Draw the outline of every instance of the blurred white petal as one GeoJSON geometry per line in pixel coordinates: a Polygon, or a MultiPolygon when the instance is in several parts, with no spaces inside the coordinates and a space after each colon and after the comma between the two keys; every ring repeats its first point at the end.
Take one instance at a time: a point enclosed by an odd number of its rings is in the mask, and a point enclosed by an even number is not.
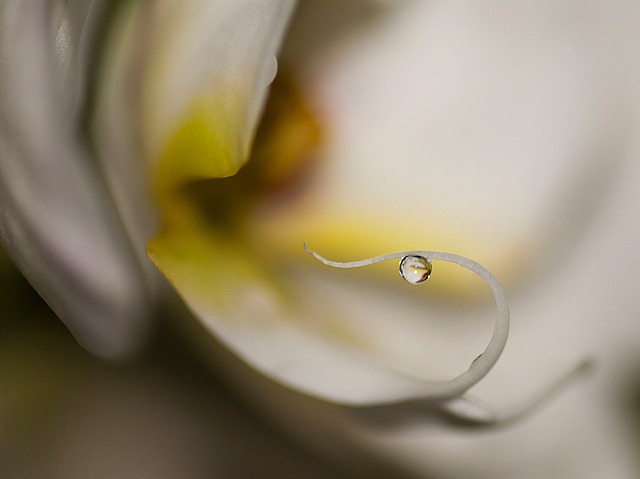
{"type": "MultiPolygon", "coordinates": [[[[527,422],[503,431],[482,435],[430,427],[371,435],[382,453],[393,450],[401,464],[412,464],[419,477],[434,475],[488,477],[637,477],[637,443],[625,414],[616,403],[631,378],[637,378],[639,325],[637,285],[640,197],[637,140],[640,74],[637,59],[639,5],[625,2],[582,4],[558,2],[535,6],[498,2],[484,3],[415,2],[352,44],[326,52],[307,72],[335,127],[331,160],[316,198],[330,199],[321,206],[325,213],[353,208],[355,219],[382,212],[410,219],[403,233],[427,245],[443,228],[463,240],[456,248],[480,260],[518,248],[529,260],[515,265],[519,274],[506,285],[511,288],[512,332],[500,362],[473,392],[498,411],[523,399],[589,352],[596,356],[595,374],[564,393],[527,422]]],[[[371,294],[364,315],[374,314],[384,301],[371,294]]],[[[443,364],[456,360],[441,350],[443,364]]],[[[399,345],[411,347],[411,339],[399,345]]],[[[386,333],[375,325],[370,330],[386,333]]]]}
{"type": "MultiPolygon", "coordinates": [[[[0,223],[3,243],[25,275],[85,347],[103,356],[114,357],[127,353],[138,344],[145,324],[146,311],[144,283],[105,187],[86,148],[78,141],[79,119],[73,105],[76,100],[65,86],[64,79],[75,75],[74,67],[65,72],[65,66],[74,65],[85,41],[76,37],[87,33],[70,25],[65,33],[64,65],[60,65],[54,53],[57,31],[48,3],[6,1],[1,5],[0,52],[0,83],[2,155],[0,159],[0,173],[2,204],[0,223]]],[[[66,10],[64,21],[83,23],[66,10]]]]}
{"type": "Polygon", "coordinates": [[[49,7],[51,19],[50,26],[57,30],[55,34],[54,52],[58,64],[68,108],[73,109],[81,107],[83,98],[86,93],[86,77],[89,72],[93,43],[95,39],[93,35],[105,10],[105,0],[57,0],[50,3],[49,7]]]}
{"type": "Polygon", "coordinates": [[[108,32],[105,36],[102,47],[102,54],[96,75],[99,79],[96,86],[95,108],[92,113],[91,136],[95,143],[96,158],[139,262],[151,282],[156,280],[157,272],[146,256],[146,242],[157,226],[157,213],[152,203],[150,182],[152,175],[144,158],[143,139],[144,130],[140,113],[142,96],[145,86],[141,79],[144,63],[153,48],[153,38],[146,11],[141,2],[127,2],[113,9],[108,32]]]}
{"type": "Polygon", "coordinates": [[[366,218],[374,214],[411,218],[420,213],[423,238],[414,235],[414,241],[429,241],[428,230],[446,229],[451,236],[467,239],[458,245],[469,256],[485,263],[497,252],[519,251],[531,258],[547,246],[548,234],[556,234],[572,216],[556,217],[558,210],[549,206],[564,200],[565,185],[591,185],[592,173],[600,172],[600,164],[615,172],[621,162],[608,156],[610,148],[625,139],[617,121],[629,110],[623,98],[607,86],[614,71],[601,71],[562,27],[560,14],[524,7],[513,12],[510,25],[503,20],[500,4],[474,9],[464,5],[414,3],[399,9],[354,42],[329,51],[307,73],[330,120],[329,163],[317,193],[324,211],[341,212],[353,210],[352,217],[366,218]],[[536,35],[545,27],[550,34],[540,40],[536,35]]]}
{"type": "MultiPolygon", "coordinates": [[[[233,174],[246,161],[262,107],[268,92],[267,87],[273,77],[274,57],[295,4],[295,0],[280,0],[268,2],[254,0],[224,1],[193,0],[188,2],[176,2],[165,0],[154,4],[145,11],[145,19],[151,23],[151,37],[146,40],[155,46],[149,53],[144,74],[143,120],[147,158],[154,162],[158,161],[167,143],[195,106],[206,119],[216,125],[216,141],[223,143],[231,158],[216,158],[217,162],[230,161],[229,169],[225,170],[226,175],[233,174]],[[201,108],[210,109],[202,113],[201,108]]],[[[183,167],[188,175],[189,162],[185,157],[183,167]]]]}

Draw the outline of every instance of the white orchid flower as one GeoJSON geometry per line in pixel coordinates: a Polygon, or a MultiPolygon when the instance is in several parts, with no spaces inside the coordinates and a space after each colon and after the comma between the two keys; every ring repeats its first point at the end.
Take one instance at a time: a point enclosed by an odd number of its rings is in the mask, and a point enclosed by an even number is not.
{"type": "MultiPolygon", "coordinates": [[[[500,194],[484,196],[476,175],[434,187],[422,157],[408,158],[383,142],[377,153],[370,150],[372,142],[356,140],[353,124],[345,123],[349,150],[327,152],[327,160],[294,203],[268,193],[275,186],[289,185],[305,166],[294,162],[314,136],[313,120],[273,120],[274,128],[246,168],[258,122],[275,68],[274,58],[293,8],[293,1],[210,1],[135,3],[112,7],[105,2],[44,4],[4,0],[0,13],[0,60],[2,224],[2,241],[20,268],[84,346],[105,357],[119,357],[138,346],[157,294],[151,262],[166,277],[198,320],[217,339],[262,373],[289,387],[321,399],[375,413],[388,406],[404,418],[436,414],[456,420],[493,425],[518,417],[546,397],[546,393],[505,415],[495,414],[462,395],[488,373],[502,352],[509,332],[505,294],[494,276],[476,262],[457,255],[417,250],[417,243],[429,242],[429,249],[457,250],[491,265],[497,277],[518,277],[512,270],[515,259],[534,257],[522,244],[537,222],[513,223],[517,216],[500,194]],[[374,268],[369,276],[343,280],[326,272],[301,250],[304,238],[347,260],[398,250],[467,267],[487,282],[496,299],[498,320],[489,341],[491,313],[477,314],[483,308],[459,309],[454,302],[435,304],[393,289],[384,270],[374,268]],[[463,225],[464,216],[439,211],[424,197],[431,192],[450,199],[465,190],[462,208],[471,200],[499,211],[492,219],[463,225]],[[470,319],[468,333],[455,347],[447,344],[454,332],[423,317],[470,319]],[[427,204],[435,211],[426,221],[415,219],[427,204]],[[294,155],[285,154],[293,141],[294,155]]],[[[434,272],[433,291],[445,298],[485,296],[480,281],[438,263],[434,272]]],[[[382,138],[390,127],[371,115],[366,134],[382,138]]],[[[394,129],[423,127],[418,117],[392,118],[394,129]]],[[[304,107],[295,104],[285,115],[305,115],[304,107]]],[[[516,173],[506,154],[500,167],[516,173]]]]}
{"type": "MultiPolygon", "coordinates": [[[[154,226],[154,213],[148,192],[159,165],[163,139],[179,128],[194,105],[225,141],[226,156],[201,156],[215,177],[234,173],[245,159],[274,67],[274,56],[294,2],[290,1],[260,2],[134,2],[115,9],[107,1],[23,2],[6,0],[1,3],[1,42],[0,101],[2,105],[0,179],[2,183],[1,227],[3,243],[19,267],[84,346],[102,356],[119,357],[137,347],[147,323],[155,291],[148,261],[144,255],[145,241],[154,226]],[[94,55],[98,48],[104,48],[103,62],[94,55]]],[[[190,175],[187,157],[172,159],[184,163],[178,170],[190,175]]],[[[163,167],[172,168],[170,160],[163,167]]]]}

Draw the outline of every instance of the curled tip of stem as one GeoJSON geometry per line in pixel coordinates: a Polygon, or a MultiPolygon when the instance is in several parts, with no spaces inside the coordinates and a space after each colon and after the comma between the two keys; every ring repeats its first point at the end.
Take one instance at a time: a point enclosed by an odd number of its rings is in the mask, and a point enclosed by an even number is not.
{"type": "Polygon", "coordinates": [[[318,255],[312,250],[307,247],[307,244],[305,240],[303,243],[303,250],[307,253],[313,256],[314,256],[318,255]]]}
{"type": "Polygon", "coordinates": [[[334,267],[345,267],[344,265],[348,263],[340,263],[332,261],[329,260],[322,256],[316,252],[308,248],[306,242],[305,243],[304,241],[303,246],[304,251],[326,265],[334,267]]]}
{"type": "Polygon", "coordinates": [[[335,266],[332,262],[323,257],[314,251],[308,248],[306,242],[303,243],[303,248],[305,252],[309,254],[321,262],[327,265],[331,266],[335,266]]]}

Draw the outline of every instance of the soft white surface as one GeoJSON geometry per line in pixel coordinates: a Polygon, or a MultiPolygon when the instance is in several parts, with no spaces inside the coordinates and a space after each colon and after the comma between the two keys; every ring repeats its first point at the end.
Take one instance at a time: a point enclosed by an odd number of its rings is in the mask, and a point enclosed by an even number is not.
{"type": "Polygon", "coordinates": [[[501,431],[474,433],[449,428],[419,427],[393,433],[368,431],[367,440],[426,478],[439,471],[444,477],[515,478],[637,478],[638,436],[621,403],[640,378],[640,297],[637,293],[637,272],[640,265],[640,137],[639,133],[640,71],[637,46],[640,41],[640,5],[627,2],[551,2],[516,5],[510,2],[413,2],[393,12],[348,45],[338,44],[309,67],[309,77],[330,121],[332,142],[322,195],[338,210],[364,204],[377,213],[412,212],[425,220],[446,217],[451,227],[495,235],[494,250],[516,245],[529,246],[537,259],[528,280],[511,286],[512,329],[509,343],[495,369],[473,392],[498,409],[514,405],[589,352],[596,356],[595,374],[572,387],[531,418],[501,431]]]}
{"type": "Polygon", "coordinates": [[[146,293],[141,271],[135,263],[133,255],[103,181],[95,170],[91,154],[77,136],[79,118],[77,89],[67,89],[69,83],[80,87],[86,84],[85,70],[76,64],[83,62],[89,35],[85,31],[93,21],[91,10],[71,3],[61,17],[53,18],[46,4],[5,1],[0,6],[0,130],[0,240],[27,278],[86,348],[104,357],[121,357],[139,345],[147,320],[146,293]],[[60,31],[56,19],[64,26],[60,31]]]}

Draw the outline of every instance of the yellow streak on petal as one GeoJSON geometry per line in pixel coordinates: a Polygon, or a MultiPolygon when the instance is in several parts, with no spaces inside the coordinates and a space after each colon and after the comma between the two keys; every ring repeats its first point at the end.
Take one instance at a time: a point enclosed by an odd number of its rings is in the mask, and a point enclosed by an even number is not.
{"type": "Polygon", "coordinates": [[[237,307],[244,293],[250,289],[254,291],[261,289],[272,290],[272,286],[266,278],[257,259],[234,237],[226,237],[205,226],[192,225],[192,228],[169,229],[162,232],[147,244],[147,254],[151,260],[189,304],[198,306],[199,310],[213,317],[222,318],[237,307]]]}
{"type": "Polygon", "coordinates": [[[147,244],[148,257],[173,286],[186,303],[211,330],[224,334],[230,328],[253,328],[273,334],[285,334],[292,329],[299,334],[326,340],[330,344],[340,345],[375,355],[377,346],[365,337],[362,332],[345,321],[339,308],[326,304],[322,298],[291,296],[294,284],[279,271],[271,268],[273,258],[255,251],[238,236],[222,233],[201,222],[187,222],[188,216],[184,216],[182,225],[164,230],[147,244]]]}
{"type": "MultiPolygon", "coordinates": [[[[255,248],[263,248],[275,257],[299,258],[311,267],[324,267],[302,252],[302,243],[306,241],[309,247],[332,259],[339,261],[353,261],[396,251],[423,250],[443,251],[464,254],[480,262],[492,271],[504,285],[509,285],[522,278],[522,271],[526,271],[531,255],[524,242],[515,242],[513,250],[496,248],[497,239],[488,235],[482,236],[477,232],[455,232],[448,228],[446,218],[439,221],[433,219],[426,225],[409,216],[385,217],[366,210],[359,213],[348,208],[343,211],[325,211],[308,207],[292,208],[287,214],[258,215],[251,221],[252,229],[251,236],[256,243],[255,248]]],[[[434,266],[434,272],[426,288],[440,298],[453,301],[473,301],[487,296],[486,285],[472,274],[468,274],[455,265],[438,262],[434,266]]],[[[352,273],[341,271],[335,274],[352,274],[362,280],[398,281],[397,268],[383,263],[356,270],[352,273]]]]}
{"type": "Polygon", "coordinates": [[[228,177],[234,175],[246,161],[248,153],[247,139],[239,137],[239,133],[244,131],[238,126],[242,120],[239,113],[241,107],[235,108],[230,103],[233,96],[227,97],[205,95],[195,99],[178,125],[170,135],[166,145],[162,150],[157,169],[155,181],[155,190],[161,202],[163,195],[172,194],[175,189],[189,182],[203,179],[228,177]]]}

